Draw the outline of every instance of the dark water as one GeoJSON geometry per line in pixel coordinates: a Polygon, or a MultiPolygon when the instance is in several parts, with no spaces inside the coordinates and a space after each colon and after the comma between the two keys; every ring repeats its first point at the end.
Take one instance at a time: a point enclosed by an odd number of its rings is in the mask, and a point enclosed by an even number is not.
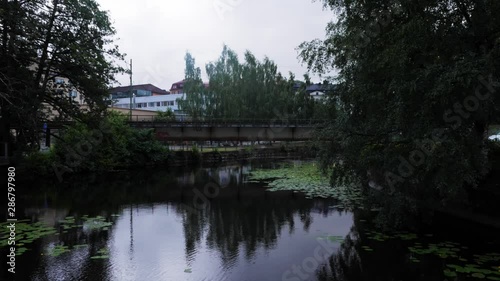
{"type": "MultiPolygon", "coordinates": [[[[56,228],[58,233],[40,238],[27,246],[29,250],[17,257],[15,279],[6,270],[6,248],[1,248],[2,280],[120,280],[266,281],[333,280],[474,280],[470,272],[450,278],[444,275],[447,264],[474,263],[474,254],[499,253],[500,248],[497,240],[500,232],[456,221],[443,220],[435,226],[410,239],[381,239],[368,231],[373,231],[369,213],[353,213],[336,208],[333,200],[310,200],[292,192],[267,193],[262,185],[245,183],[245,179],[251,169],[263,165],[259,163],[211,168],[204,168],[188,171],[157,169],[148,169],[97,177],[86,176],[70,179],[63,183],[36,182],[17,192],[18,215],[35,222],[39,221],[56,228]],[[442,257],[434,255],[419,256],[409,251],[408,247],[440,243],[445,241],[461,247],[458,257],[442,257]],[[101,216],[112,224],[108,229],[91,230],[87,225],[65,230],[60,222],[69,216],[74,217],[77,223],[85,216],[101,216]],[[55,245],[65,245],[72,250],[56,257],[47,254],[55,245]],[[109,249],[109,259],[92,259],[102,247],[109,249]],[[75,250],[75,245],[89,245],[75,250]]],[[[491,272],[483,277],[500,277],[499,259],[492,258],[479,266],[490,268],[491,272]]]]}

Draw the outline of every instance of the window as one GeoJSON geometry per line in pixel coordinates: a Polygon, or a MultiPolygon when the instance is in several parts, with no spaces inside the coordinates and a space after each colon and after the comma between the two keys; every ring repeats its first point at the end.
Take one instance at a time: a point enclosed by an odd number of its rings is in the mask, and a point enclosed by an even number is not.
{"type": "Polygon", "coordinates": [[[148,107],[155,107],[155,102],[149,102],[148,107]]]}
{"type": "Polygon", "coordinates": [[[161,106],[168,106],[168,102],[166,101],[162,101],[161,104],[161,106]]]}
{"type": "Polygon", "coordinates": [[[140,97],[145,96],[152,96],[152,92],[151,91],[143,90],[137,90],[136,92],[136,96],[140,97]]]}
{"type": "Polygon", "coordinates": [[[141,103],[137,103],[139,104],[136,104],[137,109],[138,108],[142,108],[142,104],[141,103]]]}
{"type": "Polygon", "coordinates": [[[156,102],[156,106],[159,107],[161,106],[161,102],[156,102]]]}
{"type": "Polygon", "coordinates": [[[71,98],[76,98],[77,96],[77,91],[75,90],[71,90],[69,94],[71,98]]]}
{"type": "Polygon", "coordinates": [[[174,101],[170,101],[170,106],[174,106],[174,101]]]}

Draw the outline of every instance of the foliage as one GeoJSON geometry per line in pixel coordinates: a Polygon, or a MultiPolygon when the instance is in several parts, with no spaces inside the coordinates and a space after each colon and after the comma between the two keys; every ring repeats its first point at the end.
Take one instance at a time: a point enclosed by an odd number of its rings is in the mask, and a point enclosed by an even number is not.
{"type": "Polygon", "coordinates": [[[165,111],[157,111],[157,116],[155,117],[155,121],[174,121],[175,119],[175,115],[173,111],[169,108],[165,111]]]}
{"type": "Polygon", "coordinates": [[[498,122],[498,89],[500,73],[500,16],[494,12],[500,9],[500,2],[494,0],[478,1],[471,0],[451,1],[362,1],[324,0],[324,5],[336,12],[338,18],[327,26],[327,39],[302,43],[299,48],[301,57],[311,70],[322,74],[338,69],[338,115],[318,136],[335,138],[323,146],[322,166],[329,167],[336,163],[333,179],[341,184],[347,175],[354,174],[380,191],[384,201],[391,194],[402,201],[420,200],[432,205],[464,200],[466,187],[475,187],[488,170],[488,164],[485,134],[489,124],[498,122]]]}
{"type": "Polygon", "coordinates": [[[40,151],[32,151],[28,152],[24,155],[23,159],[19,168],[20,170],[29,171],[29,173],[41,175],[49,175],[52,171],[52,165],[56,158],[55,151],[52,146],[48,151],[44,152],[40,151]]]}
{"type": "Polygon", "coordinates": [[[313,163],[308,163],[291,166],[284,166],[278,169],[266,170],[258,170],[252,171],[249,180],[252,181],[269,181],[268,186],[270,191],[279,191],[286,190],[299,192],[303,192],[309,198],[317,197],[324,198],[333,198],[337,199],[346,207],[357,207],[361,202],[361,194],[359,189],[353,186],[331,186],[328,177],[321,173],[320,169],[313,163]]]}
{"type": "Polygon", "coordinates": [[[202,83],[200,68],[195,66],[195,60],[190,53],[186,53],[185,60],[186,64],[185,73],[185,87],[186,98],[178,100],[180,108],[194,119],[212,118],[229,119],[261,119],[283,121],[298,119],[306,119],[323,116],[324,110],[321,103],[316,103],[306,92],[306,86],[310,84],[309,77],[305,75],[306,83],[296,81],[294,76],[291,72],[288,79],[277,71],[277,65],[266,56],[261,62],[249,51],[244,52],[244,62],[240,62],[237,53],[224,45],[221,55],[217,60],[206,65],[206,71],[209,78],[209,85],[207,89],[202,83]],[[316,114],[316,107],[320,108],[316,114]]]}
{"type": "Polygon", "coordinates": [[[185,70],[184,91],[186,96],[182,99],[178,99],[179,108],[195,120],[199,119],[206,115],[205,112],[208,107],[209,107],[208,102],[206,99],[205,90],[201,76],[201,72],[200,68],[195,66],[195,60],[189,52],[185,56],[185,70]]]}
{"type": "Polygon", "coordinates": [[[202,156],[200,151],[197,145],[193,145],[191,149],[192,155],[194,160],[198,162],[201,161],[202,156]]]}
{"type": "Polygon", "coordinates": [[[22,146],[38,147],[40,123],[52,118],[67,119],[74,119],[91,123],[105,110],[108,93],[108,86],[114,81],[114,75],[124,70],[120,67],[115,66],[114,62],[124,59],[111,39],[116,34],[107,13],[102,11],[95,0],[67,0],[29,0],[25,1],[0,1],[0,138],[8,137],[9,127],[16,125],[19,136],[18,143],[22,146]],[[68,95],[71,90],[79,91],[88,107],[82,111],[79,104],[68,95]],[[65,78],[68,82],[61,84],[55,84],[55,78],[65,78]]]}
{"type": "Polygon", "coordinates": [[[122,114],[111,111],[98,128],[92,128],[85,124],[78,122],[74,125],[67,128],[60,140],[56,142],[55,149],[57,166],[67,169],[74,172],[81,171],[101,171],[110,170],[121,167],[150,164],[161,163],[166,160],[169,150],[156,140],[152,129],[140,130],[132,128],[126,123],[127,117],[122,114]]]}

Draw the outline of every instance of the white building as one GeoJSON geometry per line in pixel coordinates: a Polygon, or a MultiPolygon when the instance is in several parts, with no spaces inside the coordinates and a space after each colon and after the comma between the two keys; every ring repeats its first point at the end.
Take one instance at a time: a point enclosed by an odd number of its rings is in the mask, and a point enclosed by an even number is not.
{"type": "MultiPolygon", "coordinates": [[[[155,111],[166,111],[170,109],[174,112],[179,112],[179,107],[177,99],[184,99],[186,94],[170,94],[168,95],[149,96],[139,97],[132,97],[132,109],[137,109],[155,111]]],[[[121,98],[113,100],[114,102],[113,107],[130,109],[130,98],[121,98]]]]}

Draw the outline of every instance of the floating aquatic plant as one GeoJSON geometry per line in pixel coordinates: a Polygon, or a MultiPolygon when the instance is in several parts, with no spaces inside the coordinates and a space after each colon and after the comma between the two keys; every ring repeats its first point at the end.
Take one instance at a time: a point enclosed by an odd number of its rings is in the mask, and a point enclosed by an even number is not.
{"type": "MultiPolygon", "coordinates": [[[[43,222],[30,223],[30,220],[20,220],[15,223],[16,229],[16,235],[15,239],[16,253],[17,255],[21,255],[28,250],[27,246],[32,243],[36,240],[41,238],[47,236],[57,233],[56,229],[48,226],[42,223],[43,222]]],[[[8,239],[10,235],[10,229],[6,227],[10,224],[8,222],[0,223],[0,248],[8,246],[8,239]]]]}
{"type": "Polygon", "coordinates": [[[99,255],[93,256],[90,258],[92,259],[105,259],[109,258],[109,250],[107,248],[103,248],[97,251],[97,253],[99,255]]]}
{"type": "MultiPolygon", "coordinates": [[[[72,229],[85,227],[91,230],[109,230],[109,228],[114,223],[110,222],[107,222],[104,217],[98,216],[93,218],[86,215],[81,218],[80,223],[83,219],[84,224],[79,224],[77,219],[73,216],[69,216],[59,221],[60,233],[55,227],[48,226],[41,222],[31,223],[31,220],[18,220],[15,225],[16,227],[16,238],[15,236],[16,255],[21,255],[29,250],[29,245],[38,239],[51,235],[56,235],[68,233],[72,229]]],[[[0,248],[10,246],[8,244],[10,233],[10,229],[6,227],[11,223],[9,222],[0,223],[0,248]]],[[[58,256],[71,250],[66,246],[55,246],[48,249],[48,255],[53,256],[58,256]]],[[[72,248],[75,249],[80,249],[89,245],[77,245],[72,248]]],[[[119,215],[115,215],[112,217],[116,217],[119,215]]]]}
{"type": "Polygon", "coordinates": [[[317,240],[328,240],[332,242],[340,242],[344,241],[344,237],[340,236],[330,236],[326,235],[328,236],[321,236],[317,237],[317,240]]]}
{"type": "Polygon", "coordinates": [[[114,223],[105,221],[105,218],[101,216],[96,216],[98,217],[90,218],[84,218],[85,222],[84,221],[83,227],[92,230],[97,230],[106,228],[105,231],[109,227],[113,225],[113,224],[114,223]]]}
{"type": "Polygon", "coordinates": [[[52,256],[53,257],[57,257],[65,253],[70,251],[68,248],[68,246],[61,245],[57,245],[48,249],[48,255],[52,256]]]}
{"type": "Polygon", "coordinates": [[[362,201],[361,190],[358,186],[340,186],[332,187],[328,177],[322,174],[316,164],[312,163],[306,163],[301,165],[289,166],[284,166],[278,169],[266,170],[258,170],[252,171],[249,177],[249,182],[255,182],[266,181],[270,191],[289,191],[302,192],[309,198],[335,198],[342,203],[337,207],[342,207],[346,208],[360,206],[362,201]]]}

